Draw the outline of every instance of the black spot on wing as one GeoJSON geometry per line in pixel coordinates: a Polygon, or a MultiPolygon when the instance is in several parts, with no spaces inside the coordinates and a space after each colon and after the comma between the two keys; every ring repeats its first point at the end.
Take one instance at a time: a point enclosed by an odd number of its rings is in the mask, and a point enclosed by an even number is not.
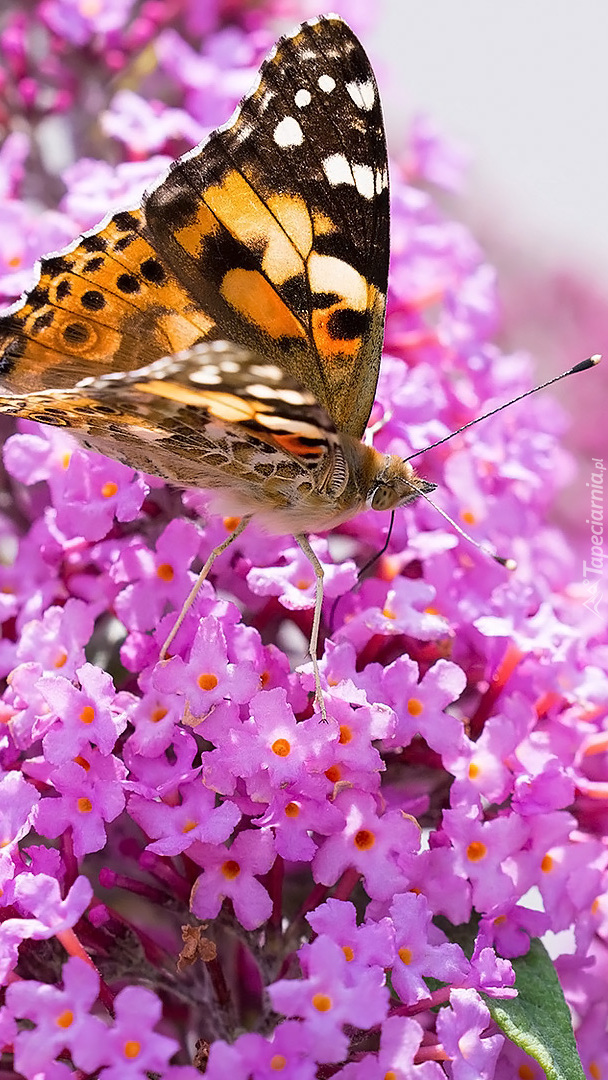
{"type": "Polygon", "coordinates": [[[56,297],[58,301],[62,301],[68,297],[72,290],[72,285],[69,279],[65,278],[59,282],[56,289],[56,297]]]}
{"type": "Polygon", "coordinates": [[[69,324],[64,328],[63,335],[66,344],[81,345],[85,344],[89,339],[90,335],[90,331],[86,324],[74,322],[69,324]]]}
{"type": "Polygon", "coordinates": [[[54,317],[54,311],[50,309],[35,319],[32,325],[32,333],[36,334],[47,328],[52,324],[54,317]]]}
{"type": "Polygon", "coordinates": [[[28,296],[28,301],[34,311],[36,308],[46,306],[49,301],[49,292],[47,288],[37,285],[31,291],[28,296]]]}
{"type": "Polygon", "coordinates": [[[166,275],[161,263],[156,258],[147,258],[140,264],[140,271],[145,280],[152,284],[161,284],[165,279],[166,275]]]}
{"type": "Polygon", "coordinates": [[[98,290],[88,290],[82,294],[81,301],[82,306],[87,310],[97,312],[103,309],[106,305],[106,300],[102,292],[98,290]]]}
{"type": "Polygon", "coordinates": [[[131,231],[138,232],[140,228],[140,222],[136,214],[129,211],[120,211],[113,216],[113,221],[120,232],[127,232],[131,231]]]}
{"type": "Polygon", "coordinates": [[[237,268],[249,270],[260,270],[264,250],[262,245],[257,249],[252,246],[247,246],[235,238],[227,230],[223,230],[217,235],[207,235],[204,240],[199,261],[201,272],[219,288],[227,272],[237,268]]]}
{"type": "Polygon", "coordinates": [[[41,273],[48,276],[52,279],[70,273],[73,267],[73,260],[66,256],[58,255],[45,258],[41,261],[41,273]]]}
{"type": "Polygon", "coordinates": [[[116,284],[120,291],[129,294],[133,294],[139,292],[141,288],[141,285],[138,279],[135,275],[127,273],[121,273],[116,280],[116,284]]]}
{"type": "Polygon", "coordinates": [[[86,273],[96,273],[104,264],[104,257],[100,255],[89,260],[83,264],[83,271],[86,273]]]}
{"type": "Polygon", "coordinates": [[[342,308],[332,312],[327,321],[327,331],[332,339],[341,340],[357,339],[365,335],[369,328],[369,317],[368,312],[342,308]]]}
{"type": "Polygon", "coordinates": [[[105,252],[107,249],[107,240],[98,233],[93,234],[82,237],[81,243],[83,250],[93,253],[94,252],[105,252]]]}

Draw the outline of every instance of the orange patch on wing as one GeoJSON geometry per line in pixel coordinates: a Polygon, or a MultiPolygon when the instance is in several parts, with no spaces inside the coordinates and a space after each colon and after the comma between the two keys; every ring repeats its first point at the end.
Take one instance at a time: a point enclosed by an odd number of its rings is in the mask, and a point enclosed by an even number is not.
{"type": "Polygon", "coordinates": [[[67,368],[66,361],[83,359],[87,366],[78,371],[78,378],[88,374],[98,374],[93,365],[99,364],[100,370],[111,369],[122,340],[120,332],[80,318],[70,313],[56,310],[53,325],[39,335],[37,340],[26,338],[23,355],[15,372],[15,380],[7,378],[6,383],[22,393],[41,391],[58,384],[55,367],[59,366],[67,368]],[[82,341],[72,336],[68,339],[64,337],[65,331],[75,326],[82,328],[82,341]]]}
{"type": "Polygon", "coordinates": [[[224,299],[240,314],[272,338],[291,337],[305,338],[304,329],[290,310],[263,276],[257,271],[236,268],[227,272],[223,279],[220,291],[224,299]]]}
{"type": "Polygon", "coordinates": [[[330,217],[321,211],[317,210],[313,214],[313,227],[315,236],[319,236],[329,234],[336,231],[337,227],[330,217]]]}
{"type": "Polygon", "coordinates": [[[158,321],[158,327],[167,339],[169,343],[168,353],[178,352],[191,346],[201,338],[201,333],[208,334],[215,325],[214,321],[200,312],[194,320],[175,313],[171,312],[160,317],[158,321]]]}
{"type": "Polygon", "coordinates": [[[279,194],[268,198],[268,206],[303,258],[307,258],[312,248],[313,238],[312,224],[309,212],[304,199],[299,196],[279,194]]]}
{"type": "Polygon", "coordinates": [[[190,405],[205,410],[216,419],[226,422],[243,422],[254,419],[257,413],[268,408],[259,402],[249,402],[233,394],[222,392],[193,390],[168,380],[150,380],[152,381],[133,384],[136,390],[186,406],[190,405]]]}
{"type": "Polygon", "coordinates": [[[305,458],[318,458],[322,456],[326,448],[324,442],[319,442],[312,445],[303,441],[299,435],[290,433],[282,435],[274,435],[273,440],[278,446],[287,452],[298,457],[305,458]]]}
{"type": "Polygon", "coordinates": [[[275,215],[257,194],[244,176],[236,172],[229,172],[221,184],[208,187],[204,193],[204,200],[215,216],[236,239],[248,248],[254,247],[263,250],[262,265],[264,272],[277,285],[303,272],[303,256],[300,247],[307,255],[312,244],[312,227],[302,199],[280,196],[280,211],[275,215]],[[293,237],[287,226],[288,220],[293,230],[293,237]]]}
{"type": "Polygon", "coordinates": [[[356,356],[362,347],[362,338],[359,336],[347,339],[337,338],[331,335],[328,328],[330,317],[336,312],[347,308],[347,304],[335,304],[331,308],[314,310],[312,314],[312,332],[315,343],[320,354],[328,359],[332,359],[345,356],[352,357],[356,356]]]}
{"type": "Polygon", "coordinates": [[[336,294],[340,299],[330,307],[312,310],[312,333],[318,350],[325,358],[356,357],[362,345],[362,336],[339,338],[330,332],[329,327],[332,316],[343,309],[362,313],[367,310],[370,298],[370,288],[365,278],[351,265],[333,256],[323,255],[313,252],[307,266],[310,285],[313,294],[318,293],[336,294]]]}
{"type": "Polygon", "coordinates": [[[220,227],[216,218],[205,203],[201,202],[198,208],[195,218],[175,232],[175,239],[183,248],[195,258],[201,255],[204,244],[206,238],[218,232],[220,227]]]}

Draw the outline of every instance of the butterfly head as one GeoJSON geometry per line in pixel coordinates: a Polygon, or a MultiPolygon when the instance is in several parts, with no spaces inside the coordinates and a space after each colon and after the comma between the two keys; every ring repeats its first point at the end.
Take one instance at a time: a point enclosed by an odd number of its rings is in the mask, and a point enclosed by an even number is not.
{"type": "Polygon", "coordinates": [[[435,490],[437,485],[419,477],[411,465],[395,455],[386,455],[383,460],[374,478],[367,500],[368,506],[377,511],[391,510],[410,504],[420,495],[426,495],[435,490]]]}

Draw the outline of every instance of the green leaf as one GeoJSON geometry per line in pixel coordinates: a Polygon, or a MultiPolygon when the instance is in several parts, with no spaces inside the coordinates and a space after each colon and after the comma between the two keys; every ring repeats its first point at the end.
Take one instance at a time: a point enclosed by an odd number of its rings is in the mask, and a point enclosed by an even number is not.
{"type": "MultiPolygon", "coordinates": [[[[516,977],[517,997],[512,999],[497,999],[481,994],[494,1020],[509,1039],[537,1061],[546,1074],[547,1080],[586,1080],[577,1050],[569,1011],[552,961],[540,940],[532,939],[529,954],[512,961],[516,977]]],[[[478,918],[475,914],[469,923],[454,926],[441,917],[435,920],[451,941],[457,941],[470,959],[478,927],[478,918]]]]}
{"type": "Polygon", "coordinates": [[[512,961],[516,976],[517,997],[513,999],[492,999],[482,995],[495,1022],[512,1041],[538,1062],[543,1069],[548,1080],[586,1080],[577,1050],[569,1011],[553,964],[543,944],[537,939],[532,939],[529,954],[512,961]]]}

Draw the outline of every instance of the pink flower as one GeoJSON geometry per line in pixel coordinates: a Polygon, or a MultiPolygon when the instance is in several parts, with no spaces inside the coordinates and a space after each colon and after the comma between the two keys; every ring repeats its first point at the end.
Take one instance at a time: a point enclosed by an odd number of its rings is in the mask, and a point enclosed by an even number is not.
{"type": "Polygon", "coordinates": [[[191,901],[192,911],[200,918],[215,918],[225,898],[230,898],[238,919],[246,929],[252,930],[261,925],[270,915],[271,903],[268,893],[257,879],[258,875],[266,874],[273,864],[275,853],[273,838],[269,829],[256,833],[244,832],[237,836],[230,848],[205,844],[196,845],[190,853],[192,858],[205,869],[193,886],[191,901]]]}
{"type": "Polygon", "coordinates": [[[398,855],[409,850],[416,850],[420,839],[418,827],[395,811],[390,811],[380,817],[374,799],[371,795],[344,790],[334,801],[345,817],[345,824],[342,831],[326,839],[315,856],[313,866],[315,880],[328,885],[334,884],[342,872],[352,867],[361,874],[368,894],[376,899],[384,899],[407,887],[407,881],[398,864],[398,855]]]}
{"type": "Polygon", "coordinates": [[[346,968],[348,962],[342,950],[332,938],[322,935],[308,948],[302,957],[304,976],[301,980],[287,979],[276,982],[268,989],[274,1008],[288,1016],[301,1017],[315,1042],[317,1061],[339,1061],[346,1051],[347,1040],[342,1027],[347,1024],[359,1027],[378,1024],[385,1018],[388,1004],[388,991],[384,983],[384,975],[380,968],[366,968],[360,974],[356,986],[349,985],[346,968]]]}
{"type": "Polygon", "coordinates": [[[100,1039],[106,1031],[101,1019],[90,1014],[99,993],[99,977],[92,967],[75,957],[70,957],[64,965],[62,974],[63,990],[35,981],[15,983],[7,989],[7,1005],[13,1016],[33,1022],[32,1030],[22,1029],[15,1040],[15,1066],[27,1076],[33,1075],[40,1069],[44,1070],[49,1061],[68,1050],[77,1066],[85,1067],[83,1059],[87,1059],[86,1047],[91,1041],[100,1039]]]}
{"type": "Polygon", "coordinates": [[[211,708],[226,696],[239,703],[249,701],[259,685],[259,677],[249,662],[238,665],[227,662],[227,647],[226,638],[220,624],[214,616],[209,616],[202,620],[193,643],[188,661],[184,661],[180,656],[174,656],[170,660],[161,662],[155,672],[153,681],[155,688],[164,693],[176,693],[185,697],[191,711],[195,717],[205,717],[211,708]]]}
{"type": "Polygon", "coordinates": [[[452,1074],[455,1080],[489,1080],[493,1076],[496,1059],[504,1040],[500,1034],[482,1036],[490,1022],[489,1012],[476,993],[470,990],[453,990],[450,997],[451,1009],[441,1010],[437,1025],[438,1033],[451,1060],[452,1074]]]}
{"type": "MultiPolygon", "coordinates": [[[[249,525],[217,559],[162,662],[157,659],[204,560],[239,525],[230,508],[220,517],[205,491],[183,491],[81,448],[66,430],[5,418],[0,508],[0,766],[0,979],[7,988],[0,1029],[8,1069],[56,1080],[82,1076],[225,1080],[314,1080],[323,1073],[347,1080],[501,1080],[531,1067],[481,1002],[519,997],[523,1015],[539,1009],[559,1035],[570,1027],[544,989],[530,1002],[525,978],[540,956],[532,937],[571,942],[555,963],[588,1074],[599,1073],[607,1057],[608,813],[608,648],[599,565],[594,589],[573,559],[571,537],[549,523],[562,483],[573,471],[564,412],[547,393],[521,402],[414,459],[437,488],[435,507],[420,499],[393,517],[370,510],[311,542],[326,571],[317,651],[329,721],[318,723],[308,646],[316,589],[314,572],[293,540],[249,525]],[[480,542],[519,561],[512,573],[458,536],[438,506],[480,542]]],[[[134,285],[117,326],[108,306],[96,327],[122,336],[113,362],[102,348],[99,370],[119,372],[133,360],[133,326],[142,324],[142,349],[176,351],[196,307],[217,321],[211,334],[231,338],[248,314],[226,316],[226,285],[246,219],[248,261],[295,298],[299,281],[278,269],[287,233],[307,248],[305,203],[313,226],[314,257],[375,282],[384,242],[357,225],[357,203],[378,224],[378,192],[367,187],[381,140],[361,141],[364,119],[376,117],[376,90],[355,43],[336,61],[349,32],[335,23],[329,49],[314,48],[325,22],[305,26],[297,57],[288,37],[243,109],[233,160],[269,207],[282,242],[264,253],[259,205],[231,198],[225,238],[195,213],[202,191],[229,183],[219,158],[197,148],[159,191],[172,199],[132,238],[129,216],[179,153],[213,126],[225,123],[281,25],[309,14],[299,0],[258,2],[6,0],[0,33],[0,123],[9,133],[0,155],[0,286],[7,300],[35,281],[34,260],[80,237],[81,275],[146,265],[151,247],[191,291],[192,311],[175,305],[165,284],[153,304],[134,285]],[[288,169],[276,118],[302,117],[325,102],[301,177],[288,169]],[[93,228],[106,214],[127,207],[122,238],[108,245],[93,228]],[[355,183],[341,182],[343,159],[352,160],[355,183]],[[197,257],[200,225],[205,233],[204,269],[197,257]],[[162,220],[176,235],[161,240],[162,220]]],[[[497,344],[518,337],[500,317],[504,283],[465,223],[439,208],[431,185],[457,188],[463,159],[426,120],[415,122],[408,149],[391,167],[391,260],[382,369],[366,437],[380,453],[415,454],[533,385],[533,359],[497,344]]],[[[27,310],[27,353],[11,346],[4,362],[28,389],[77,383],[93,364],[44,345],[51,309],[69,314],[75,301],[62,277],[71,249],[49,265],[60,277],[38,284],[27,310]]],[[[573,299],[572,283],[549,295],[536,282],[532,296],[565,351],[579,348],[556,298],[573,299]]],[[[607,305],[588,304],[586,322],[599,341],[607,305]]],[[[321,356],[318,376],[329,395],[346,368],[327,368],[321,356]]],[[[159,431],[142,414],[140,430],[153,459],[159,431]]],[[[295,301],[305,313],[334,294],[304,293],[295,301]]],[[[371,7],[352,0],[340,8],[357,23],[371,7]]],[[[602,465],[576,485],[604,491],[602,465]]],[[[189,433],[177,425],[168,449],[181,454],[189,433]]],[[[282,363],[285,341],[261,347],[264,357],[282,363]]],[[[584,445],[597,456],[597,424],[587,422],[584,445]]],[[[597,381],[585,418],[600,415],[597,381]]],[[[576,528],[592,513],[588,496],[576,528]]]]}

